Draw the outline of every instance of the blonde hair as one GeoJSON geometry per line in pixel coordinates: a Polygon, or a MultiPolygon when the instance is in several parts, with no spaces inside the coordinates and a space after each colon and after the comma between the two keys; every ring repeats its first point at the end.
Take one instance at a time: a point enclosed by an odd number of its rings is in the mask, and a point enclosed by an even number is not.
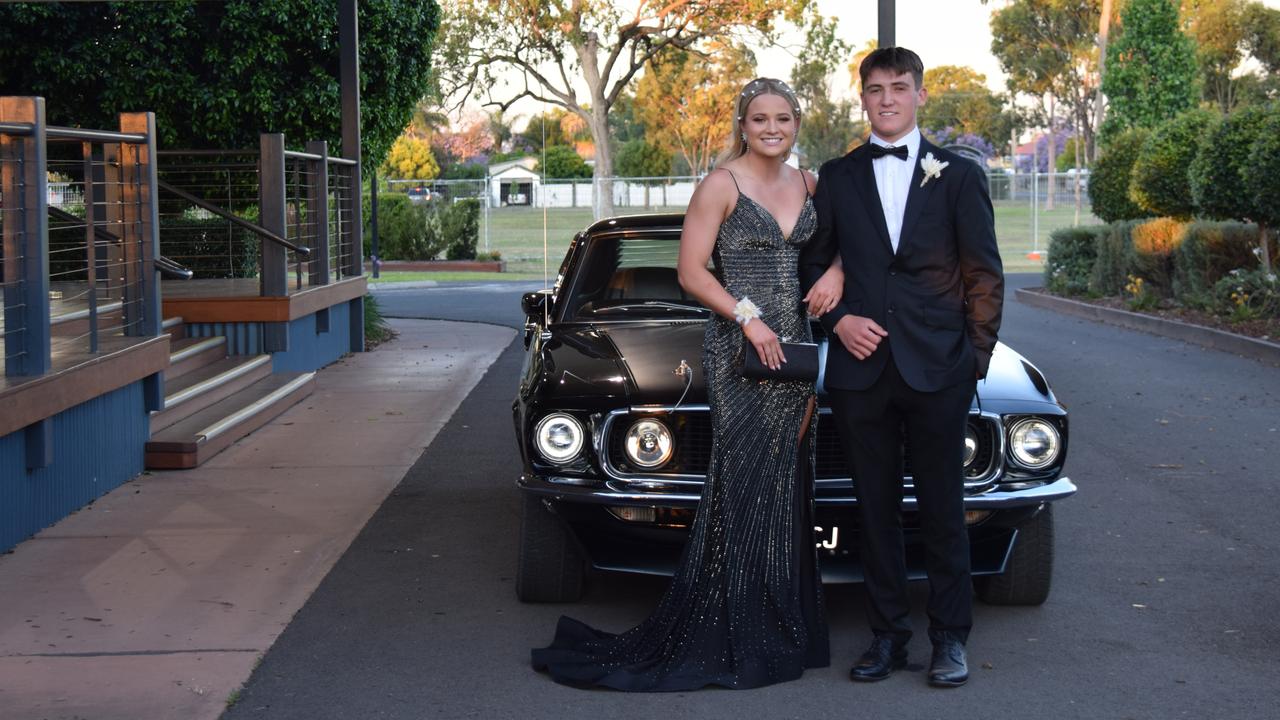
{"type": "MultiPolygon", "coordinates": [[[[748,145],[744,137],[743,124],[749,105],[757,96],[765,94],[776,95],[787,101],[795,116],[798,131],[801,114],[801,110],[795,94],[787,84],[777,79],[761,77],[748,82],[738,95],[732,129],[725,148],[716,160],[715,166],[719,167],[730,161],[743,156],[748,153],[748,145]]],[[[795,142],[793,137],[792,149],[795,142]]]]}

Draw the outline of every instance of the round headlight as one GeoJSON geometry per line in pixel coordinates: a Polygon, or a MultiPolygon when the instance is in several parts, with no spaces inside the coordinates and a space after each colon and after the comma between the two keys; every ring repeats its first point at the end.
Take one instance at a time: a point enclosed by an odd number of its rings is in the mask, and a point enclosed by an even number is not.
{"type": "Polygon", "coordinates": [[[1060,450],[1060,435],[1053,425],[1043,420],[1032,418],[1028,418],[1016,422],[1010,430],[1010,447],[1014,460],[1019,464],[1029,469],[1039,469],[1050,465],[1058,458],[1060,450]]]}
{"type": "Polygon", "coordinates": [[[963,465],[967,467],[973,462],[977,455],[979,444],[977,433],[972,426],[967,426],[965,434],[964,445],[963,465]]]}
{"type": "Polygon", "coordinates": [[[540,454],[549,461],[555,463],[565,463],[575,458],[582,449],[585,434],[581,423],[569,414],[555,413],[543,418],[537,425],[534,432],[534,440],[540,454]]]}
{"type": "Polygon", "coordinates": [[[671,458],[673,451],[673,438],[667,427],[661,422],[650,419],[636,421],[627,432],[624,441],[624,449],[629,460],[638,467],[648,469],[658,467],[664,464],[671,458]]]}

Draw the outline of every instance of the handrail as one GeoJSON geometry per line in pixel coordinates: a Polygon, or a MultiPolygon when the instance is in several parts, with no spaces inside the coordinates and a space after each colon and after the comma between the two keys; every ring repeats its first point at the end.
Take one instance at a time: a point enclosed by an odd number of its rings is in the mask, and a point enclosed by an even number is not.
{"type": "MultiPolygon", "coordinates": [[[[194,272],[171,259],[161,255],[154,260],[158,269],[165,273],[178,279],[189,280],[194,277],[194,272]]],[[[46,207],[49,217],[65,222],[83,222],[84,219],[51,205],[46,207]]],[[[117,244],[123,242],[120,237],[104,229],[95,226],[93,229],[96,240],[117,244]]]]}
{"type": "Polygon", "coordinates": [[[356,161],[350,159],[330,155],[326,156],[300,151],[290,151],[286,150],[284,154],[286,158],[299,159],[317,161],[324,160],[334,164],[352,166],[356,165],[356,161]]]}
{"type": "Polygon", "coordinates": [[[245,220],[216,205],[203,200],[163,181],[157,180],[158,187],[171,193],[184,200],[227,220],[237,226],[254,233],[305,257],[310,256],[312,249],[297,245],[278,235],[258,225],[245,220]]]}
{"type": "MultiPolygon", "coordinates": [[[[140,144],[145,143],[149,140],[145,134],[119,132],[57,126],[45,126],[45,139],[65,139],[109,143],[125,143],[140,144]]],[[[15,135],[30,135],[33,131],[33,125],[29,123],[0,123],[0,133],[15,135]]]]}

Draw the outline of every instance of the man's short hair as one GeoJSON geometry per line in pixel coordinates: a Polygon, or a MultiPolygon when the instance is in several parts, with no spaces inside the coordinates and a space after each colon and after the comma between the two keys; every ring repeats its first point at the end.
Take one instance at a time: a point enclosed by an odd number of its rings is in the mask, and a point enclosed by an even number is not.
{"type": "Polygon", "coordinates": [[[924,66],[922,60],[914,51],[901,47],[886,47],[874,50],[865,57],[859,67],[859,73],[861,82],[864,88],[870,73],[877,69],[890,71],[896,76],[903,74],[910,73],[914,79],[917,90],[923,87],[924,66]]]}

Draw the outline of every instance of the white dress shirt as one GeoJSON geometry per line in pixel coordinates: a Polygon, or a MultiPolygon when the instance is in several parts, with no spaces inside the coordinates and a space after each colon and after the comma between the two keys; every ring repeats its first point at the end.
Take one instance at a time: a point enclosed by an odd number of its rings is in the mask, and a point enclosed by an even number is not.
{"type": "Polygon", "coordinates": [[[905,208],[910,188],[911,179],[918,161],[921,137],[918,127],[895,143],[888,143],[872,133],[869,142],[885,147],[900,146],[905,145],[908,149],[908,157],[905,161],[893,156],[883,156],[872,161],[876,184],[892,246],[895,253],[898,249],[905,208]]]}

